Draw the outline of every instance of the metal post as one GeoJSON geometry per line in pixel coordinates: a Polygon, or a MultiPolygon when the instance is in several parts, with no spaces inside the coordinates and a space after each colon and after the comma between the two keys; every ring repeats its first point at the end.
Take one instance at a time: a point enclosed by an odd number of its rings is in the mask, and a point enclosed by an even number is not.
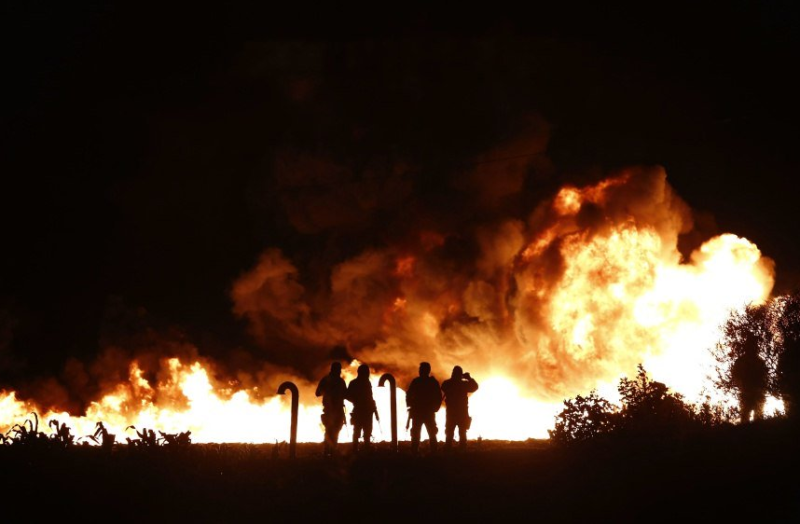
{"type": "Polygon", "coordinates": [[[284,395],[287,389],[292,393],[291,416],[291,427],[290,440],[289,455],[291,459],[295,459],[296,455],[297,426],[298,420],[299,394],[297,386],[288,380],[279,386],[278,390],[278,394],[284,395]]]}
{"type": "Polygon", "coordinates": [[[397,416],[396,395],[396,382],[393,376],[388,373],[384,373],[379,380],[379,387],[383,387],[385,382],[388,381],[390,385],[391,415],[391,420],[392,450],[397,453],[398,449],[397,416]]]}

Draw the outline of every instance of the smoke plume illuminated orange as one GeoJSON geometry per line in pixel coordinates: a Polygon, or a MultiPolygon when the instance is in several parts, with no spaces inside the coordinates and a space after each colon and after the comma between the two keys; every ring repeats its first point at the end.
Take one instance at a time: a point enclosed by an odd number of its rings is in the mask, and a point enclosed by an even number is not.
{"type": "MultiPolygon", "coordinates": [[[[774,265],[751,241],[728,233],[710,238],[691,253],[680,253],[678,238],[692,230],[692,211],[671,189],[661,168],[634,168],[587,187],[566,186],[523,218],[497,220],[462,231],[425,231],[402,245],[372,246],[332,267],[326,289],[311,288],[304,282],[302,270],[281,250],[268,249],[253,268],[235,281],[231,292],[235,313],[247,320],[253,336],[267,346],[295,347],[300,362],[316,361],[315,369],[273,379],[294,381],[300,390],[299,441],[321,441],[320,404],[313,390],[329,364],[331,347],[341,346],[359,362],[370,363],[381,420],[374,433],[378,440],[389,440],[389,393],[376,385],[380,374],[390,371],[404,390],[422,360],[431,362],[434,375],[442,382],[457,364],[479,381],[480,388],[471,398],[472,438],[507,439],[545,438],[564,399],[596,389],[611,396],[620,377],[633,375],[639,362],[653,377],[695,402],[709,389],[710,349],[719,335],[718,328],[732,308],[769,299],[774,280],[774,265]]],[[[132,361],[128,380],[105,393],[80,416],[51,412],[43,415],[72,425],[78,435],[90,434],[99,420],[124,438],[127,426],[148,427],[167,432],[191,430],[194,442],[275,442],[289,439],[289,400],[268,392],[216,384],[211,364],[173,359],[164,362],[166,371],[157,382],[146,380],[132,361]]],[[[0,394],[0,432],[21,421],[36,407],[8,391],[0,394]]],[[[400,435],[403,440],[404,396],[399,390],[400,435]]],[[[345,366],[347,381],[355,375],[353,366],[345,366]]]]}

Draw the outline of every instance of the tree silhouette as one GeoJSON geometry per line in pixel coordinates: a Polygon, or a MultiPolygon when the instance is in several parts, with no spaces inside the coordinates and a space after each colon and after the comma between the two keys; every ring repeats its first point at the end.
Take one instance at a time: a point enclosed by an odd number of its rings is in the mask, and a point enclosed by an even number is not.
{"type": "Polygon", "coordinates": [[[712,402],[710,396],[706,395],[704,400],[700,403],[693,405],[694,417],[699,426],[708,427],[734,424],[739,418],[739,412],[738,408],[732,408],[717,402],[712,402]]]}
{"type": "Polygon", "coordinates": [[[783,399],[786,416],[791,419],[800,419],[800,291],[796,291],[792,294],[778,299],[781,313],[776,325],[780,341],[780,349],[777,361],[775,377],[775,392],[783,399]]]}
{"type": "Polygon", "coordinates": [[[554,442],[563,444],[591,440],[603,435],[609,435],[616,427],[616,409],[608,400],[598,395],[594,390],[584,397],[579,395],[572,399],[564,400],[565,409],[556,417],[556,422],[553,430],[548,430],[549,436],[554,442]]]}
{"type": "Polygon", "coordinates": [[[663,438],[677,437],[697,427],[717,425],[727,421],[725,413],[708,402],[698,406],[686,403],[682,395],[671,391],[665,384],[651,379],[640,363],[634,379],[621,378],[618,388],[623,406],[619,408],[593,391],[587,396],[580,396],[564,401],[564,409],[557,415],[554,429],[548,432],[554,443],[565,444],[593,440],[608,436],[663,438]]]}
{"type": "Polygon", "coordinates": [[[640,363],[637,367],[637,374],[634,379],[622,378],[618,387],[623,403],[623,408],[620,414],[620,430],[628,435],[649,436],[675,436],[690,429],[695,421],[695,414],[691,407],[685,403],[682,394],[671,392],[665,384],[651,379],[640,363]]]}
{"type": "Polygon", "coordinates": [[[777,364],[777,353],[775,345],[773,326],[775,314],[772,304],[749,304],[741,311],[732,311],[722,326],[722,337],[712,350],[716,363],[716,377],[713,382],[721,391],[736,395],[739,402],[740,422],[745,423],[763,417],[763,409],[767,393],[771,390],[770,377],[777,364]]]}

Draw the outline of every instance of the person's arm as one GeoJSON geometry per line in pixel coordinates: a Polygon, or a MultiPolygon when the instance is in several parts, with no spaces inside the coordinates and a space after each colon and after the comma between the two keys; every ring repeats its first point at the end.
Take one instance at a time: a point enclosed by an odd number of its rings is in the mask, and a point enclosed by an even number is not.
{"type": "Polygon", "coordinates": [[[409,409],[412,407],[415,401],[415,388],[413,380],[406,390],[406,405],[409,409]]]}
{"type": "Polygon", "coordinates": [[[322,379],[321,379],[316,389],[315,395],[318,397],[322,396],[324,391],[324,386],[325,378],[324,378],[322,379]]]}

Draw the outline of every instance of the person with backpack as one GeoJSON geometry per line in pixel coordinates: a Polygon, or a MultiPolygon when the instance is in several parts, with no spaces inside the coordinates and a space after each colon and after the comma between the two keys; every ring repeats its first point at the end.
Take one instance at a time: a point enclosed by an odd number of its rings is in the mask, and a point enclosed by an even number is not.
{"type": "Polygon", "coordinates": [[[345,422],[344,401],[346,396],[347,386],[341,375],[341,362],[333,362],[330,367],[330,373],[321,379],[315,393],[317,397],[322,397],[323,409],[321,420],[325,429],[324,444],[324,456],[332,456],[336,449],[340,432],[345,422]]]}
{"type": "Polygon", "coordinates": [[[354,454],[359,448],[359,438],[363,435],[364,450],[370,449],[373,425],[372,420],[374,414],[377,418],[377,410],[375,401],[373,396],[372,385],[369,378],[370,372],[368,364],[361,364],[358,368],[357,373],[357,377],[350,382],[347,389],[346,399],[352,403],[353,407],[351,414],[351,422],[353,429],[353,434],[352,441],[354,454]]]}

